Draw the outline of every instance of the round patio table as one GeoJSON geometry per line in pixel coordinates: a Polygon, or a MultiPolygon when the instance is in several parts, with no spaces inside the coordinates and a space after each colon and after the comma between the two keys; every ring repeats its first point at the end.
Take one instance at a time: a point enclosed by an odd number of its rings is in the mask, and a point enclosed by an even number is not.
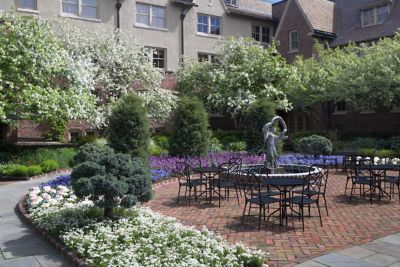
{"type": "Polygon", "coordinates": [[[390,164],[378,164],[374,165],[370,164],[372,165],[367,165],[360,168],[361,170],[363,169],[369,171],[371,174],[372,179],[371,186],[370,190],[366,191],[366,192],[370,191],[370,201],[372,205],[372,195],[375,194],[377,188],[378,192],[378,197],[380,201],[382,195],[387,195],[390,199],[390,195],[386,192],[384,188],[382,188],[382,177],[385,177],[387,171],[394,171],[399,170],[400,167],[396,165],[390,164]]]}
{"type": "MultiPolygon", "coordinates": [[[[263,184],[273,187],[279,190],[281,196],[281,200],[287,199],[288,198],[287,194],[294,188],[298,186],[302,186],[308,181],[304,178],[267,178],[263,180],[263,184]]],[[[287,213],[287,203],[283,200],[281,204],[281,210],[280,223],[282,226],[285,220],[286,222],[286,226],[288,222],[287,213]]]]}
{"type": "Polygon", "coordinates": [[[209,192],[209,195],[206,194],[206,201],[210,201],[208,202],[211,203],[212,193],[212,188],[211,184],[212,180],[215,176],[215,175],[219,173],[220,169],[219,167],[213,166],[207,166],[205,167],[199,167],[193,168],[193,172],[200,174],[200,175],[206,179],[207,183],[206,182],[207,186],[206,192],[209,192]]]}

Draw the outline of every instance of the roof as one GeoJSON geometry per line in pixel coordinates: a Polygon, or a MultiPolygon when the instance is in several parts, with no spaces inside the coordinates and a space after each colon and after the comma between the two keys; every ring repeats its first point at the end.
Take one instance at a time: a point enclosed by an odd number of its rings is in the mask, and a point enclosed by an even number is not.
{"type": "Polygon", "coordinates": [[[387,36],[391,36],[400,29],[400,0],[392,0],[390,9],[391,11],[389,15],[382,24],[365,27],[361,27],[360,9],[378,5],[390,1],[378,0],[336,0],[337,10],[337,38],[330,44],[333,46],[337,46],[347,44],[351,42],[362,42],[374,40],[387,36]]]}
{"type": "MultiPolygon", "coordinates": [[[[299,4],[305,15],[309,21],[313,29],[321,32],[334,33],[336,32],[335,27],[335,3],[327,0],[297,0],[299,4]]],[[[347,0],[349,2],[353,2],[352,1],[347,0]]]]}
{"type": "Polygon", "coordinates": [[[281,19],[285,9],[286,5],[288,1],[286,0],[284,0],[273,4],[272,6],[273,12],[273,16],[278,19],[280,20],[281,19]]]}
{"type": "Polygon", "coordinates": [[[239,6],[237,7],[231,6],[227,6],[228,11],[235,14],[249,16],[262,19],[272,19],[272,5],[271,3],[260,0],[239,0],[239,6]]]}

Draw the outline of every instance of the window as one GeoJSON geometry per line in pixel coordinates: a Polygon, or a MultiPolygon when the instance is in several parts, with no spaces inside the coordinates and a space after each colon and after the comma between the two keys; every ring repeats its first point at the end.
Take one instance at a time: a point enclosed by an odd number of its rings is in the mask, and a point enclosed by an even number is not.
{"type": "Polygon", "coordinates": [[[75,143],[79,141],[80,137],[80,133],[79,130],[74,130],[70,132],[69,135],[69,140],[71,143],[75,143]]]}
{"type": "Polygon", "coordinates": [[[18,7],[24,9],[37,10],[37,4],[36,0],[19,0],[18,3],[18,7]]]}
{"type": "Polygon", "coordinates": [[[341,102],[336,102],[335,111],[335,113],[346,113],[347,109],[346,108],[346,102],[344,101],[339,101],[341,102]]]}
{"type": "Polygon", "coordinates": [[[298,32],[296,31],[291,31],[289,34],[289,46],[290,44],[289,51],[291,52],[298,51],[298,32]]]}
{"type": "Polygon", "coordinates": [[[361,23],[362,27],[374,25],[383,23],[383,22],[389,14],[390,12],[390,8],[388,4],[380,6],[362,10],[361,13],[361,23]]]}
{"type": "Polygon", "coordinates": [[[160,28],[165,29],[166,27],[166,8],[164,7],[152,5],[141,3],[137,3],[136,6],[136,23],[139,24],[150,27],[156,28],[160,28]]]}
{"type": "Polygon", "coordinates": [[[214,63],[216,62],[216,58],[214,54],[200,53],[198,53],[198,61],[201,62],[210,62],[214,63]]]}
{"type": "Polygon", "coordinates": [[[198,14],[197,28],[197,32],[210,34],[219,35],[221,34],[221,19],[222,18],[213,16],[198,14]]]}
{"type": "Polygon", "coordinates": [[[62,0],[62,13],[81,17],[97,19],[98,17],[98,0],[62,0]]]}
{"type": "Polygon", "coordinates": [[[252,37],[254,40],[264,44],[266,44],[270,42],[270,28],[265,26],[256,25],[252,25],[252,37]]]}
{"type": "Polygon", "coordinates": [[[151,58],[153,62],[153,66],[157,68],[164,69],[165,67],[165,61],[166,53],[166,49],[157,48],[153,48],[149,47],[148,49],[150,50],[151,58]]]}
{"type": "Polygon", "coordinates": [[[225,0],[225,4],[231,6],[236,6],[237,8],[238,4],[238,0],[225,0]]]}

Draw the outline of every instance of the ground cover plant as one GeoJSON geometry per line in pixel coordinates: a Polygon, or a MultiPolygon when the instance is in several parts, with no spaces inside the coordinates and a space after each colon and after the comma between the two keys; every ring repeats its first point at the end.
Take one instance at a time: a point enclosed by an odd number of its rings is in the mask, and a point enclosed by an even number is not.
{"type": "Polygon", "coordinates": [[[264,253],[246,248],[240,244],[231,245],[222,240],[219,236],[205,229],[198,230],[193,228],[184,226],[172,218],[161,215],[143,207],[137,206],[127,209],[116,208],[114,219],[104,219],[101,209],[97,208],[91,200],[78,198],[74,193],[73,189],[64,185],[64,177],[60,177],[57,181],[52,181],[42,186],[31,189],[26,199],[27,206],[34,223],[62,241],[70,248],[79,253],[85,260],[89,266],[200,266],[261,266],[264,260],[264,253]]]}

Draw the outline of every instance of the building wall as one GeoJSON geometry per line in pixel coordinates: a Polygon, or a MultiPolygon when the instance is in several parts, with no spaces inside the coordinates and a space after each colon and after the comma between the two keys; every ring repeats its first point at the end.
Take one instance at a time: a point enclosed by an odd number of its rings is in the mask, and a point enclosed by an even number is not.
{"type": "MultiPolygon", "coordinates": [[[[180,16],[182,7],[175,4],[168,0],[123,0],[120,12],[121,30],[132,31],[139,44],[146,46],[166,49],[166,66],[165,71],[176,71],[179,66],[181,55],[181,23],[180,16]],[[136,24],[136,2],[144,3],[166,7],[167,19],[167,29],[157,29],[140,26],[136,24]]],[[[185,56],[192,58],[197,58],[198,53],[205,53],[216,54],[216,45],[221,36],[251,37],[251,29],[252,24],[259,24],[271,27],[271,33],[273,26],[272,21],[262,20],[245,16],[233,15],[226,12],[223,0],[200,0],[196,1],[198,6],[185,11],[186,15],[184,22],[185,56]],[[222,36],[197,33],[197,13],[209,15],[217,16],[222,18],[222,36]]],[[[116,1],[106,0],[99,0],[99,19],[74,18],[74,21],[85,29],[94,30],[106,27],[111,28],[116,28],[116,10],[115,5],[116,1]]],[[[53,20],[60,16],[69,16],[61,14],[61,0],[37,0],[37,11],[33,12],[28,12],[25,10],[18,9],[21,14],[28,15],[38,15],[53,20]]],[[[18,3],[18,0],[0,0],[0,10],[9,10],[18,3]]]]}
{"type": "Polygon", "coordinates": [[[313,49],[314,41],[312,35],[312,30],[309,25],[302,12],[296,0],[289,0],[287,4],[286,9],[282,16],[282,20],[278,28],[278,32],[276,33],[275,38],[279,42],[278,50],[287,61],[288,63],[292,63],[298,55],[302,55],[305,57],[311,57],[313,54],[313,49]],[[295,29],[298,33],[298,51],[294,52],[289,52],[289,33],[295,29]]]}

